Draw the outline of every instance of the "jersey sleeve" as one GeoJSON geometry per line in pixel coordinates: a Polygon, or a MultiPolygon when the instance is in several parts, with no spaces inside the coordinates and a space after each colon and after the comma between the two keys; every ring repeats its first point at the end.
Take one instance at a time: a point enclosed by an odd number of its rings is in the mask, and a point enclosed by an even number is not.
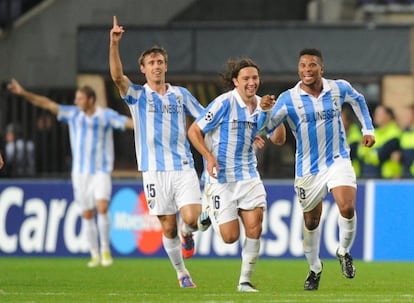
{"type": "Polygon", "coordinates": [[[77,106],[71,105],[59,105],[58,108],[58,113],[57,117],[58,121],[65,122],[67,123],[71,118],[75,116],[78,111],[80,111],[80,110],[77,106]]]}
{"type": "Polygon", "coordinates": [[[374,135],[374,127],[372,121],[366,101],[364,96],[351,86],[351,84],[345,80],[337,80],[338,85],[345,94],[344,102],[349,103],[352,107],[355,114],[362,126],[362,131],[363,135],[374,135]]]}
{"type": "Polygon", "coordinates": [[[179,87],[180,92],[183,96],[184,102],[184,106],[186,114],[191,116],[194,118],[198,118],[204,109],[204,108],[199,102],[187,89],[183,87],[179,87]]]}
{"type": "Polygon", "coordinates": [[[229,102],[226,102],[226,100],[219,99],[215,99],[210,103],[206,109],[204,109],[200,116],[196,120],[196,122],[204,134],[208,133],[210,131],[216,127],[222,120],[222,118],[229,102]]]}
{"type": "Polygon", "coordinates": [[[105,114],[109,122],[109,123],[113,129],[121,130],[125,130],[126,128],[126,123],[128,119],[128,117],[124,115],[119,114],[119,113],[112,109],[107,108],[105,112],[105,114]]]}

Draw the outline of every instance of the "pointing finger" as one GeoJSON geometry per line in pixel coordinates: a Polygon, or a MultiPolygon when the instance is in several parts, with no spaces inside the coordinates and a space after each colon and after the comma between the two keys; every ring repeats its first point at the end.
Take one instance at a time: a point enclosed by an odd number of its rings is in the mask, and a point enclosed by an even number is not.
{"type": "Polygon", "coordinates": [[[113,16],[113,25],[114,27],[118,26],[118,21],[116,16],[113,16]]]}

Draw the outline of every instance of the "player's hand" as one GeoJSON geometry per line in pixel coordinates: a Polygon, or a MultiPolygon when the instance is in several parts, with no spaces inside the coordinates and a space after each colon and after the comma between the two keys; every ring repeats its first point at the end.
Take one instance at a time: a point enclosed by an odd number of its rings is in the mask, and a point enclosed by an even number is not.
{"type": "Polygon", "coordinates": [[[275,103],[275,96],[273,95],[264,95],[261,99],[260,104],[260,108],[264,111],[268,111],[272,108],[275,103]]]}
{"type": "Polygon", "coordinates": [[[113,26],[110,32],[110,35],[111,41],[116,42],[120,41],[124,32],[124,30],[123,26],[119,26],[118,24],[118,20],[116,16],[113,16],[113,26]]]}
{"type": "Polygon", "coordinates": [[[208,172],[210,176],[216,179],[219,171],[219,167],[217,161],[215,157],[211,155],[210,157],[206,158],[206,162],[207,172],[208,172]]]}
{"type": "Polygon", "coordinates": [[[265,145],[265,141],[262,137],[258,136],[257,135],[254,139],[254,145],[255,149],[262,149],[265,145]]]}
{"type": "Polygon", "coordinates": [[[368,147],[372,147],[375,143],[375,137],[372,135],[364,135],[362,141],[363,146],[368,147]]]}
{"type": "Polygon", "coordinates": [[[7,86],[7,89],[14,94],[20,95],[22,94],[24,90],[22,86],[13,78],[7,86]]]}

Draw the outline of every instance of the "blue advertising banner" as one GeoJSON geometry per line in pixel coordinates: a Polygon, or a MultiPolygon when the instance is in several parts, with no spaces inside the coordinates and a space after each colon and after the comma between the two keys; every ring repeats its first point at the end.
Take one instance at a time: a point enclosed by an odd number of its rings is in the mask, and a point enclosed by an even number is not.
{"type": "Polygon", "coordinates": [[[412,181],[404,180],[406,181],[398,180],[400,181],[376,182],[374,191],[375,195],[375,212],[374,222],[373,249],[372,256],[374,260],[401,261],[414,261],[414,239],[413,235],[414,227],[414,205],[413,201],[414,193],[414,185],[412,181]]]}
{"type": "MultiPolygon", "coordinates": [[[[73,201],[72,187],[70,181],[24,181],[20,182],[0,182],[0,255],[29,255],[84,256],[88,252],[78,207],[73,201]]],[[[111,242],[113,255],[117,257],[135,257],[146,256],[157,257],[166,256],[162,246],[162,232],[157,218],[149,215],[142,186],[139,180],[132,181],[114,181],[112,200],[110,206],[111,232],[111,242]]],[[[263,226],[261,257],[296,258],[303,258],[302,237],[302,213],[291,182],[264,183],[268,194],[268,204],[263,226]]],[[[215,231],[211,228],[205,232],[195,233],[196,249],[196,257],[239,257],[243,238],[231,245],[225,244],[215,231]]],[[[337,227],[338,209],[329,193],[323,204],[321,251],[321,258],[334,257],[337,246],[338,231],[337,227]]],[[[357,236],[352,251],[353,257],[361,260],[364,256],[364,247],[372,236],[366,233],[365,218],[365,184],[359,184],[357,200],[358,226],[357,236]]]]}

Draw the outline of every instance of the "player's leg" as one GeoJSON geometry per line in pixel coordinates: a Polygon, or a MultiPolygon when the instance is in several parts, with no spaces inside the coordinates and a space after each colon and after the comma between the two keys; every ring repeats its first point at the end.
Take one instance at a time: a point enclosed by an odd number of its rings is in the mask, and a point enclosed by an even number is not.
{"type": "Polygon", "coordinates": [[[88,263],[88,267],[94,267],[99,266],[100,262],[98,236],[95,219],[95,213],[93,209],[89,209],[82,212],[82,223],[85,229],[87,240],[88,241],[91,259],[88,263]]]}
{"type": "Polygon", "coordinates": [[[307,290],[316,290],[318,289],[323,267],[322,262],[319,255],[320,251],[320,243],[321,233],[319,225],[322,212],[322,201],[327,192],[326,183],[326,172],[323,172],[315,176],[299,177],[295,179],[295,189],[299,201],[303,211],[304,224],[303,233],[303,243],[304,253],[310,269],[305,280],[304,289],[307,290]]]}
{"type": "Polygon", "coordinates": [[[238,202],[238,212],[244,227],[245,237],[242,249],[242,260],[240,278],[239,276],[238,290],[244,292],[257,292],[257,289],[252,285],[251,280],[259,255],[260,247],[260,239],[262,232],[262,226],[264,213],[266,205],[266,192],[262,182],[260,179],[254,179],[245,181],[237,182],[233,192],[237,195],[234,197],[238,202]]]}
{"type": "Polygon", "coordinates": [[[304,220],[303,239],[303,243],[304,253],[310,268],[310,270],[306,279],[304,289],[307,290],[317,290],[318,288],[323,266],[319,256],[320,250],[320,244],[321,232],[319,224],[322,211],[322,201],[320,201],[314,209],[308,212],[303,213],[304,220]]]}
{"type": "Polygon", "coordinates": [[[188,271],[185,266],[181,248],[181,242],[178,233],[177,215],[178,208],[174,200],[175,195],[173,179],[178,177],[173,175],[175,172],[144,171],[143,174],[143,184],[144,186],[146,199],[149,206],[149,214],[157,216],[162,228],[163,234],[162,239],[164,248],[169,258],[172,265],[176,272],[180,287],[185,288],[193,288],[197,286],[192,281],[188,271]]]}
{"type": "Polygon", "coordinates": [[[184,258],[189,258],[193,256],[194,252],[194,247],[193,232],[198,231],[198,219],[201,213],[202,209],[201,195],[200,186],[197,174],[195,170],[189,170],[187,171],[182,171],[172,172],[168,174],[173,188],[173,196],[175,199],[177,207],[180,212],[180,225],[179,230],[182,243],[182,251],[184,258]]]}
{"type": "Polygon", "coordinates": [[[262,226],[264,209],[262,207],[258,207],[252,210],[241,210],[239,211],[241,219],[243,223],[245,232],[245,239],[242,248],[242,260],[241,271],[239,279],[238,290],[245,292],[257,292],[257,289],[252,285],[251,280],[259,255],[260,247],[260,239],[262,231],[262,226]]]}
{"type": "Polygon", "coordinates": [[[201,213],[201,204],[188,204],[180,208],[180,214],[181,218],[180,221],[179,229],[182,245],[182,253],[184,258],[190,258],[194,255],[195,247],[193,236],[193,232],[198,231],[198,227],[197,220],[198,222],[198,217],[201,213]]]}
{"type": "Polygon", "coordinates": [[[108,210],[109,212],[109,202],[112,191],[112,185],[111,178],[109,174],[101,174],[101,173],[94,176],[94,195],[96,200],[97,218],[97,225],[100,242],[101,265],[108,266],[112,265],[113,261],[110,248],[110,220],[108,210]]]}
{"type": "Polygon", "coordinates": [[[338,207],[339,213],[338,223],[339,227],[339,246],[336,254],[340,264],[343,275],[348,278],[353,278],[355,275],[355,268],[350,251],[355,238],[356,232],[357,219],[355,210],[356,196],[356,176],[351,161],[345,159],[337,161],[331,166],[330,173],[331,175],[329,179],[328,186],[335,200],[338,207]]]}
{"type": "Polygon", "coordinates": [[[101,264],[104,266],[108,266],[112,265],[113,261],[111,254],[110,245],[110,221],[109,217],[108,210],[109,201],[105,199],[101,199],[97,201],[97,221],[98,231],[100,242],[101,264]]]}
{"type": "Polygon", "coordinates": [[[163,232],[163,237],[162,239],[164,248],[176,272],[180,287],[185,288],[192,288],[197,287],[192,281],[188,271],[185,266],[183,257],[181,249],[181,242],[177,232],[177,218],[175,214],[173,215],[159,215],[158,218],[161,224],[163,232]]]}
{"type": "Polygon", "coordinates": [[[90,253],[91,259],[88,263],[88,267],[94,267],[99,266],[100,262],[99,250],[98,235],[95,219],[95,203],[93,195],[93,181],[90,175],[76,174],[72,174],[72,181],[74,197],[75,202],[79,205],[82,213],[82,226],[85,231],[90,253]]]}
{"type": "Polygon", "coordinates": [[[355,202],[356,190],[354,187],[346,186],[340,186],[332,189],[332,193],[338,206],[339,210],[338,224],[339,228],[339,246],[336,253],[341,266],[343,275],[348,278],[353,278],[355,275],[355,267],[353,264],[353,260],[350,251],[356,235],[357,218],[355,210],[355,202]]]}

